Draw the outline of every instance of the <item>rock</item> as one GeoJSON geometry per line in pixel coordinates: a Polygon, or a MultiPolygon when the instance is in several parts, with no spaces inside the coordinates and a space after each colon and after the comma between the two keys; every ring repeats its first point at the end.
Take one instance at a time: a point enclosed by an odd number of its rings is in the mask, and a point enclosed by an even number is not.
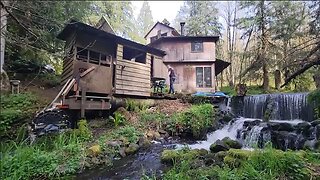
{"type": "Polygon", "coordinates": [[[245,121],[243,125],[243,127],[251,127],[259,125],[261,122],[260,120],[256,120],[252,121],[245,121]]]}
{"type": "Polygon", "coordinates": [[[315,131],[316,139],[319,140],[320,138],[320,124],[319,124],[315,126],[315,131]]]}
{"type": "Polygon", "coordinates": [[[299,132],[304,132],[304,133],[308,131],[308,129],[312,126],[307,122],[300,122],[302,123],[298,123],[295,127],[298,131],[299,132]]]}
{"type": "Polygon", "coordinates": [[[145,147],[149,147],[151,144],[151,142],[144,136],[143,136],[139,138],[138,143],[139,146],[145,148],[145,147]]]}
{"type": "Polygon", "coordinates": [[[229,137],[226,137],[222,139],[222,142],[228,146],[230,147],[228,148],[240,149],[242,148],[242,144],[239,142],[235,140],[230,139],[229,137]]]}
{"type": "Polygon", "coordinates": [[[134,143],[130,143],[129,148],[128,146],[125,150],[125,153],[129,155],[133,154],[137,152],[139,148],[139,145],[138,145],[134,143]]]}
{"type": "Polygon", "coordinates": [[[296,148],[296,141],[298,137],[297,138],[297,134],[288,132],[286,131],[272,131],[271,135],[271,139],[272,143],[275,147],[275,148],[283,150],[291,149],[295,150],[296,148]]]}
{"type": "Polygon", "coordinates": [[[113,147],[120,147],[122,143],[121,141],[109,141],[105,144],[112,146],[113,147]]]}
{"type": "Polygon", "coordinates": [[[119,153],[121,157],[125,157],[126,156],[125,149],[124,147],[120,149],[119,152],[119,153]]]}
{"type": "Polygon", "coordinates": [[[281,131],[286,131],[290,132],[294,130],[293,126],[291,125],[293,124],[287,123],[279,123],[279,129],[276,130],[281,131]]]}
{"type": "Polygon", "coordinates": [[[315,120],[310,123],[312,124],[310,125],[315,126],[320,124],[320,120],[315,120]]]}
{"type": "Polygon", "coordinates": [[[173,160],[174,161],[179,158],[179,154],[178,151],[174,150],[164,150],[161,154],[161,162],[171,164],[173,164],[173,160]]]}
{"type": "Polygon", "coordinates": [[[208,154],[209,152],[205,149],[201,148],[203,149],[199,149],[198,152],[200,157],[202,157],[208,154]]]}
{"type": "Polygon", "coordinates": [[[157,131],[161,134],[166,134],[168,133],[164,130],[161,130],[161,129],[157,131]]]}
{"type": "Polygon", "coordinates": [[[320,141],[316,141],[318,142],[315,142],[314,147],[316,150],[320,150],[320,141]]]}
{"type": "Polygon", "coordinates": [[[100,154],[101,152],[101,150],[100,145],[95,145],[93,146],[88,149],[90,151],[88,151],[90,156],[96,156],[100,154]]]}
{"type": "Polygon", "coordinates": [[[157,140],[161,139],[161,136],[159,132],[154,132],[154,138],[157,140]]]}
{"type": "Polygon", "coordinates": [[[229,149],[228,145],[224,144],[221,140],[218,140],[210,146],[210,150],[212,153],[216,153],[221,151],[225,151],[229,150],[229,149]]]}

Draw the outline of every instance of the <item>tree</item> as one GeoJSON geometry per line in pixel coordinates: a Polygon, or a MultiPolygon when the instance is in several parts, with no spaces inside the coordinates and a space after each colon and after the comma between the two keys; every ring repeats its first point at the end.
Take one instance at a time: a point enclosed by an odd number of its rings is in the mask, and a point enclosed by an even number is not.
{"type": "Polygon", "coordinates": [[[101,15],[104,15],[108,20],[113,29],[115,30],[116,34],[124,38],[130,39],[135,41],[140,39],[139,38],[135,24],[136,23],[133,14],[132,5],[130,1],[98,1],[93,3],[91,6],[92,13],[88,19],[89,23],[93,25],[97,23],[97,22],[101,17],[101,15]]]}
{"type": "Polygon", "coordinates": [[[141,39],[139,42],[144,43],[146,43],[146,40],[144,39],[143,38],[152,27],[154,24],[151,10],[148,2],[146,1],[144,1],[139,13],[138,18],[137,16],[138,34],[141,39]]]}
{"type": "Polygon", "coordinates": [[[217,4],[211,1],[185,1],[183,5],[180,9],[175,19],[175,26],[178,30],[180,26],[178,22],[186,22],[185,29],[186,35],[196,36],[205,35],[220,35],[221,33],[222,26],[218,21],[218,10],[215,6],[217,4]]]}

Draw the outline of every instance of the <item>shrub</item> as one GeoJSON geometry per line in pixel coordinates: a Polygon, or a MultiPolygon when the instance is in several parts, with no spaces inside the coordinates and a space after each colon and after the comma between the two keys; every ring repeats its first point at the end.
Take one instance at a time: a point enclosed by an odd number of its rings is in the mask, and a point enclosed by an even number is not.
{"type": "Polygon", "coordinates": [[[314,91],[310,93],[309,93],[307,98],[308,102],[314,105],[315,107],[315,112],[317,117],[320,118],[320,90],[316,90],[314,91]]]}
{"type": "Polygon", "coordinates": [[[0,136],[7,134],[7,131],[11,128],[14,123],[21,122],[21,120],[27,119],[33,116],[34,111],[35,112],[37,104],[37,99],[34,95],[27,93],[22,93],[20,94],[13,94],[1,96],[0,110],[0,136]]]}
{"type": "Polygon", "coordinates": [[[77,123],[78,127],[78,129],[75,129],[74,132],[80,139],[84,140],[88,140],[92,138],[92,133],[88,127],[88,124],[86,120],[84,119],[81,120],[77,123]]]}
{"type": "Polygon", "coordinates": [[[125,126],[118,129],[111,133],[113,134],[110,136],[114,139],[118,139],[125,138],[130,143],[136,143],[141,135],[143,134],[134,127],[132,126],[125,126]]]}
{"type": "Polygon", "coordinates": [[[114,116],[115,116],[113,120],[114,122],[114,126],[116,127],[120,125],[125,124],[123,123],[127,120],[125,118],[120,112],[116,111],[114,114],[114,116]]]}

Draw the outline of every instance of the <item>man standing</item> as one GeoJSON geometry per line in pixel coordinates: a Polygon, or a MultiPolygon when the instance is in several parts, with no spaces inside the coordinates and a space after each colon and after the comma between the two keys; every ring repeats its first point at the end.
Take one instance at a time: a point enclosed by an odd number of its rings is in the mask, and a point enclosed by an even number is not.
{"type": "Polygon", "coordinates": [[[170,65],[168,69],[169,74],[170,84],[169,95],[170,93],[174,94],[174,89],[173,84],[175,80],[176,77],[175,74],[174,70],[170,65]]]}

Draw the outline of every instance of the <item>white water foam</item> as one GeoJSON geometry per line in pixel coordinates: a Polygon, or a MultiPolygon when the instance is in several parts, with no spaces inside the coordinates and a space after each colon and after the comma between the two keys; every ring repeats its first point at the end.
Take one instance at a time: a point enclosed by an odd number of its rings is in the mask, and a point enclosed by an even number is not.
{"type": "MultiPolygon", "coordinates": [[[[245,118],[240,117],[242,118],[238,118],[233,122],[234,121],[230,121],[228,125],[224,126],[223,128],[215,131],[211,133],[207,134],[207,140],[205,141],[198,141],[198,142],[194,144],[188,145],[189,148],[194,149],[201,149],[201,148],[209,150],[211,144],[212,144],[218,140],[222,140],[223,138],[228,137],[231,139],[236,140],[238,131],[242,129],[245,121],[253,121],[257,119],[245,118]]],[[[178,150],[186,145],[177,145],[178,150]]]]}

